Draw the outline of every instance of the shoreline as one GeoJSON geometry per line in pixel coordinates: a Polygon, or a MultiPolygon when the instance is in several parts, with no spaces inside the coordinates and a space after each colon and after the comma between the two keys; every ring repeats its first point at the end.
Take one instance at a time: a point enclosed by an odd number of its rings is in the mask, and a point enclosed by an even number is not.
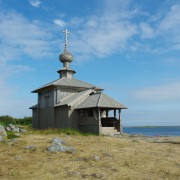
{"type": "Polygon", "coordinates": [[[132,142],[142,142],[157,143],[167,143],[176,144],[180,144],[180,136],[147,136],[139,134],[128,134],[124,133],[123,135],[109,135],[112,137],[120,138],[126,140],[128,140],[132,142]]]}

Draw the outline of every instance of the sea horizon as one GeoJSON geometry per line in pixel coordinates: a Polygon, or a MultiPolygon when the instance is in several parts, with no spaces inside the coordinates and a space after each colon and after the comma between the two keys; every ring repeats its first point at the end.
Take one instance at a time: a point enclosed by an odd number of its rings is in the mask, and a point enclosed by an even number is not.
{"type": "Polygon", "coordinates": [[[123,128],[123,132],[129,134],[136,134],[148,136],[180,136],[180,126],[124,126],[123,128]]]}

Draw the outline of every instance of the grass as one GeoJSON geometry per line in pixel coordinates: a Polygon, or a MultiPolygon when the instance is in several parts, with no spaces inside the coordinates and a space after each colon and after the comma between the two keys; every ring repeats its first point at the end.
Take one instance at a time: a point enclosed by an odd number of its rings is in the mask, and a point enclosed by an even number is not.
{"type": "Polygon", "coordinates": [[[92,133],[84,133],[79,131],[75,129],[68,128],[64,129],[50,129],[52,128],[48,129],[42,130],[33,129],[32,127],[28,127],[29,134],[30,133],[35,134],[39,134],[43,135],[42,134],[46,135],[50,134],[54,134],[58,135],[63,134],[69,135],[80,136],[96,136],[96,134],[92,133]]]}
{"type": "Polygon", "coordinates": [[[180,150],[178,144],[171,144],[169,143],[163,144],[143,142],[133,142],[130,138],[128,139],[89,135],[87,136],[76,131],[68,130],[53,130],[51,129],[38,131],[28,127],[27,126],[28,132],[21,136],[15,144],[14,142],[14,146],[10,146],[4,143],[0,143],[0,179],[4,180],[5,179],[9,180],[14,179],[20,180],[26,179],[31,180],[35,179],[42,180],[66,179],[70,180],[77,179],[102,179],[106,180],[129,179],[179,179],[180,175],[180,150]],[[64,153],[50,153],[45,149],[52,144],[50,142],[53,137],[60,137],[65,141],[67,145],[76,148],[77,152],[76,154],[64,153]],[[37,147],[35,151],[25,149],[24,147],[29,145],[36,145],[37,147]],[[92,157],[96,155],[100,157],[100,161],[97,161],[92,157]]]}

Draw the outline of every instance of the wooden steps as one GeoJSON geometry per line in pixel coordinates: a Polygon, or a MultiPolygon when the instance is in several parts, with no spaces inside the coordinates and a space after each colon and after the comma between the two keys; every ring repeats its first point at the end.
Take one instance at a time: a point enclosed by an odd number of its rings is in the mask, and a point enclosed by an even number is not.
{"type": "Polygon", "coordinates": [[[116,131],[118,130],[113,127],[102,127],[102,134],[106,135],[109,134],[117,134],[120,132],[116,131]]]}

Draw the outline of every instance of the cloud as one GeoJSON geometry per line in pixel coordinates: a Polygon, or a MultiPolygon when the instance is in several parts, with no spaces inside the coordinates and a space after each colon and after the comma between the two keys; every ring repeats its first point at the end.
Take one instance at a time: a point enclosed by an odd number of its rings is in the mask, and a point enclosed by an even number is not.
{"type": "Polygon", "coordinates": [[[0,80],[0,90],[1,94],[0,103],[0,114],[7,114],[12,115],[17,117],[21,117],[24,115],[30,115],[30,110],[27,108],[33,104],[32,99],[34,98],[28,100],[28,97],[22,97],[21,93],[23,93],[21,85],[15,85],[15,82],[8,81],[13,77],[17,79],[17,75],[21,77],[23,73],[28,72],[34,70],[28,65],[23,65],[28,63],[25,62],[28,58],[40,59],[53,56],[53,48],[56,41],[53,36],[48,26],[44,25],[38,21],[31,21],[26,18],[22,15],[18,13],[9,11],[5,12],[1,11],[0,14],[0,49],[0,73],[1,71],[0,80]],[[16,89],[19,88],[19,90],[16,89]]]}
{"type": "MultiPolygon", "coordinates": [[[[121,6],[118,2],[120,9],[116,7],[114,0],[113,2],[105,1],[106,2],[104,6],[100,12],[94,13],[94,15],[78,19],[72,22],[77,22],[78,25],[76,29],[72,29],[73,33],[70,36],[71,40],[70,42],[70,46],[78,59],[81,59],[94,56],[99,57],[105,57],[110,55],[114,53],[120,53],[129,48],[131,39],[138,34],[137,27],[135,23],[130,22],[130,20],[133,16],[131,15],[135,13],[128,9],[128,2],[122,4],[125,4],[121,6]],[[108,8],[108,13],[106,12],[108,8]]],[[[70,27],[71,20],[68,24],[70,27]]]]}
{"type": "Polygon", "coordinates": [[[0,50],[1,57],[0,58],[1,61],[8,61],[13,59],[13,60],[20,56],[24,54],[34,58],[39,58],[48,56],[52,55],[52,51],[53,37],[48,28],[41,24],[40,22],[36,21],[30,21],[20,14],[16,13],[12,13],[11,12],[7,13],[0,13],[0,19],[1,23],[0,30],[0,37],[1,41],[0,50]]]}
{"type": "Polygon", "coordinates": [[[29,0],[29,3],[34,7],[38,8],[41,4],[42,2],[38,0],[29,0]]]}
{"type": "Polygon", "coordinates": [[[166,66],[179,66],[180,64],[180,58],[172,57],[168,58],[166,58],[162,60],[162,64],[166,66]]]}
{"type": "Polygon", "coordinates": [[[54,19],[53,22],[57,25],[61,27],[65,27],[66,26],[66,22],[61,19],[54,19]]]}
{"type": "Polygon", "coordinates": [[[176,101],[180,102],[180,83],[173,83],[169,84],[160,86],[147,88],[139,90],[132,92],[132,97],[139,100],[139,101],[154,102],[158,103],[163,102],[169,102],[176,101]]]}
{"type": "Polygon", "coordinates": [[[141,34],[141,38],[144,39],[145,37],[145,39],[154,37],[154,30],[146,23],[142,23],[140,24],[141,34]]]}
{"type": "Polygon", "coordinates": [[[166,41],[169,45],[169,49],[173,50],[179,50],[180,48],[180,30],[179,32],[180,26],[180,13],[179,8],[180,10],[180,4],[176,4],[178,5],[173,5],[170,9],[170,11],[164,17],[159,24],[158,28],[157,29],[157,35],[161,36],[161,37],[163,36],[166,41]]]}

